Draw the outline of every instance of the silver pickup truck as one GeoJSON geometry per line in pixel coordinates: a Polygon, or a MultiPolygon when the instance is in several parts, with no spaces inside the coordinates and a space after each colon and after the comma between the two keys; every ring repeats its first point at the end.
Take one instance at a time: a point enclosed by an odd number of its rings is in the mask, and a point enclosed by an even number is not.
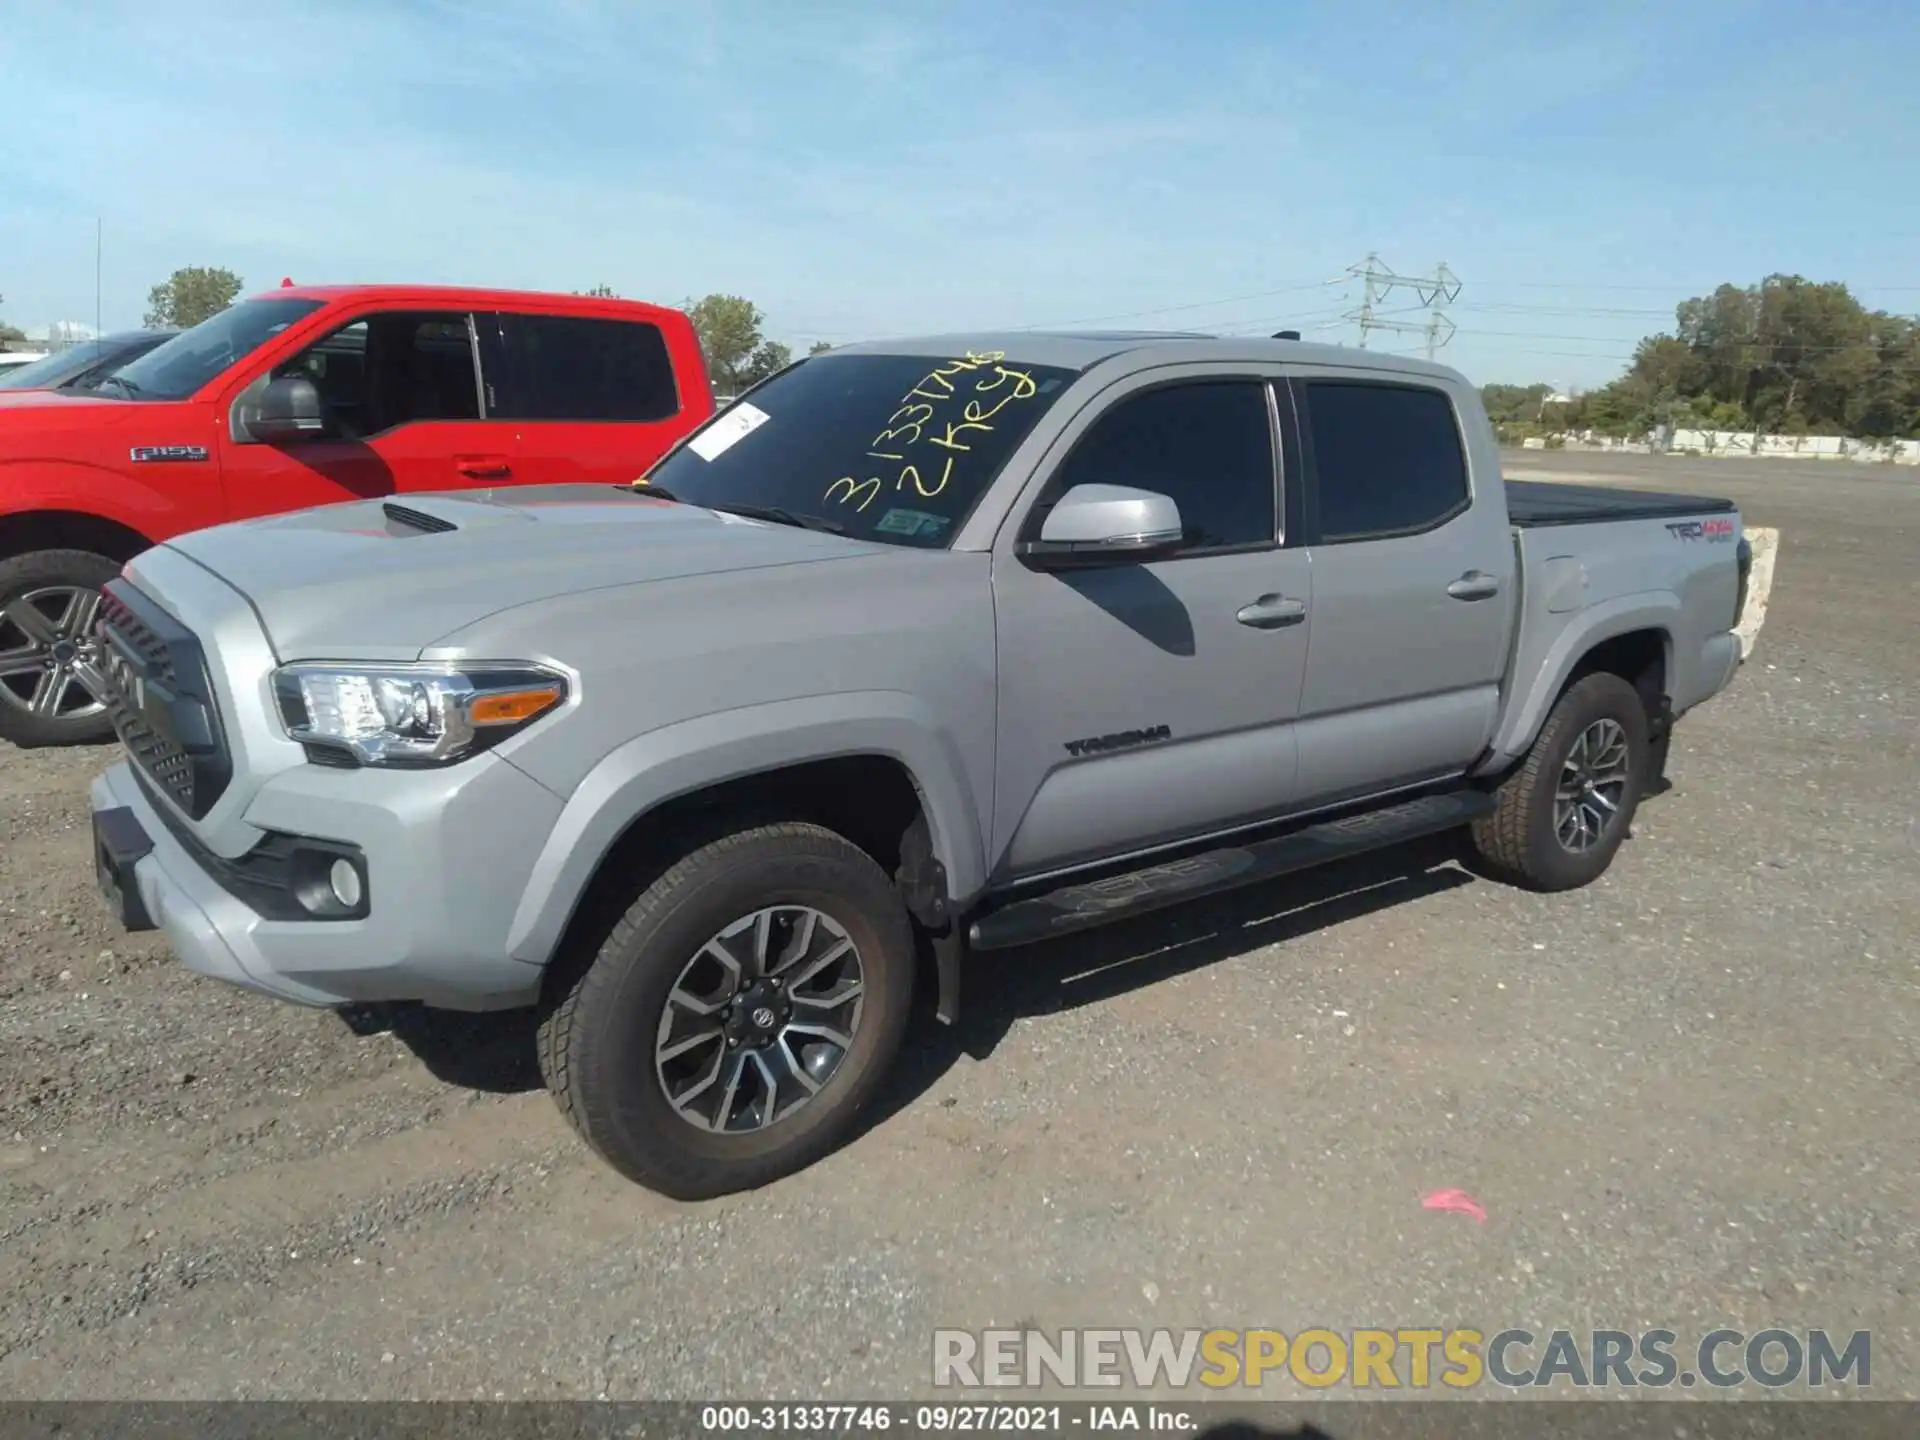
{"type": "Polygon", "coordinates": [[[1453,370],[1412,360],[1271,339],[1020,333],[853,346],[803,361],[754,388],[631,485],[402,495],[200,531],[146,552],[106,589],[85,676],[112,713],[127,754],[92,785],[98,881],[129,929],[159,927],[193,970],[301,1004],[412,1001],[461,1010],[537,1006],[542,1066],[559,1106],[591,1147],[629,1178],[681,1198],[751,1187],[810,1163],[847,1137],[901,1047],[916,981],[952,1021],[969,950],[1014,946],[1418,836],[1464,826],[1491,872],[1542,890],[1585,885],[1610,865],[1680,716],[1727,685],[1741,661],[1748,550],[1732,504],[1707,498],[1507,483],[1477,392],[1453,370]]]}

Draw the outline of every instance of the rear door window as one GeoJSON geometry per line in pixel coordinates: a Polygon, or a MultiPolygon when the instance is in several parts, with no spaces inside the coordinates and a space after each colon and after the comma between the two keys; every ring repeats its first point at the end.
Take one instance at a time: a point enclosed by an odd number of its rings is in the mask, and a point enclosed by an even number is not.
{"type": "Polygon", "coordinates": [[[498,367],[488,364],[489,418],[508,420],[648,423],[668,420],[680,412],[680,404],[671,358],[662,331],[651,323],[593,317],[505,313],[494,317],[498,367]]]}
{"type": "Polygon", "coordinates": [[[1307,428],[1317,480],[1318,528],[1322,544],[1404,535],[1434,528],[1464,511],[1469,503],[1468,477],[1461,437],[1451,401],[1439,390],[1413,385],[1312,380],[1304,385],[1307,428]]]}

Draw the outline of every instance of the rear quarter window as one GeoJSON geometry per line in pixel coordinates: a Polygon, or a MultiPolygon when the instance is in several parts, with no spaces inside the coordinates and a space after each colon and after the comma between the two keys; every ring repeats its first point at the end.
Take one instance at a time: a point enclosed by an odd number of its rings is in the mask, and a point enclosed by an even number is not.
{"type": "Polygon", "coordinates": [[[507,314],[499,316],[502,374],[487,376],[492,389],[491,417],[501,419],[645,423],[670,419],[681,410],[670,354],[663,333],[652,323],[595,317],[507,314]]]}
{"type": "Polygon", "coordinates": [[[1416,385],[1315,380],[1303,385],[1318,511],[1318,533],[1323,544],[1416,533],[1437,527],[1467,509],[1470,496],[1464,447],[1451,399],[1440,390],[1416,385]]]}

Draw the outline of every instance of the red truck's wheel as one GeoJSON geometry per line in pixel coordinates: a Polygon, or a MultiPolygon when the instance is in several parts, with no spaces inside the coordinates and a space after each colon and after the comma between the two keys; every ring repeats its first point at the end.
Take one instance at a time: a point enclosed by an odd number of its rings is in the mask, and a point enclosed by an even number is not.
{"type": "Polygon", "coordinates": [[[22,747],[92,743],[112,739],[113,727],[101,704],[80,684],[72,665],[93,619],[100,587],[120,573],[121,565],[103,556],[87,551],[55,550],[34,552],[0,562],[0,738],[22,747]]]}
{"type": "Polygon", "coordinates": [[[877,863],[841,836],[811,824],[777,823],[740,831],[696,848],[646,887],[618,921],[584,974],[556,999],[539,1032],[542,1069],[557,1103],[583,1138],[621,1174],[675,1199],[700,1199],[763,1185],[815,1162],[847,1138],[892,1065],[906,1026],[915,958],[910,922],[897,892],[877,863]]]}
{"type": "Polygon", "coordinates": [[[1479,853],[1498,877],[1538,890],[1555,891],[1587,885],[1605,871],[1626,836],[1649,773],[1650,751],[1646,710],[1641,696],[1627,680],[1609,673],[1592,673],[1568,688],[1555,705],[1523,762],[1496,790],[1496,811],[1473,825],[1473,837],[1479,853]]]}

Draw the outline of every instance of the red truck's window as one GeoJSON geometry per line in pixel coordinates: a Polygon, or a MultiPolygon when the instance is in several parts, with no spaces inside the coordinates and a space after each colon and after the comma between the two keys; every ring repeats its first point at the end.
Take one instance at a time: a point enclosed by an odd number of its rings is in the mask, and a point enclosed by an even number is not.
{"type": "Polygon", "coordinates": [[[468,316],[460,312],[379,312],[335,330],[274,370],[276,376],[300,374],[315,384],[333,436],[352,439],[368,438],[408,424],[432,421],[471,421],[481,418],[468,316]]]}
{"type": "Polygon", "coordinates": [[[321,301],[305,298],[270,298],[241,301],[169,340],[115,373],[116,384],[100,393],[109,396],[117,394],[143,400],[182,400],[191,396],[271,338],[319,308],[321,301]]]}
{"type": "Polygon", "coordinates": [[[504,373],[489,372],[491,418],[534,421],[653,422],[671,419],[681,408],[671,360],[662,331],[647,322],[558,315],[502,314],[498,318],[504,373]]]}

